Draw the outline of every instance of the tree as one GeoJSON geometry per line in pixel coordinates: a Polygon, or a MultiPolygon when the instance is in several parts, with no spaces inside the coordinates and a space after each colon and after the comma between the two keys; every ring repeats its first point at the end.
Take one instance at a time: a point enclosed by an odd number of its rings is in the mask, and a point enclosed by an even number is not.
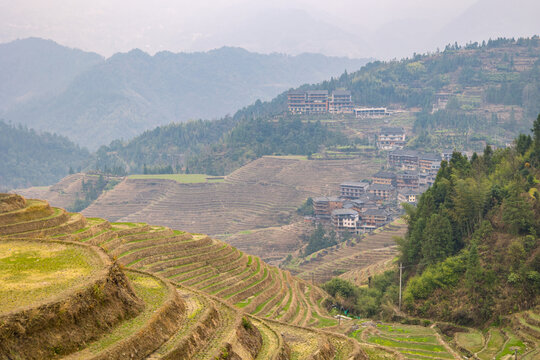
{"type": "Polygon", "coordinates": [[[474,291],[478,282],[481,277],[482,273],[482,269],[479,261],[479,257],[476,242],[473,242],[470,248],[467,261],[467,267],[465,275],[467,285],[470,290],[474,291]]]}
{"type": "Polygon", "coordinates": [[[516,144],[516,150],[520,155],[524,155],[527,152],[530,147],[532,143],[532,139],[530,135],[520,134],[516,140],[515,142],[516,144]]]}
{"type": "Polygon", "coordinates": [[[534,224],[535,216],[531,204],[521,195],[514,193],[509,196],[508,198],[503,201],[503,205],[502,218],[504,223],[508,225],[510,232],[516,234],[528,232],[534,224]]]}
{"type": "Polygon", "coordinates": [[[436,214],[431,215],[426,225],[424,232],[424,241],[422,244],[422,251],[423,261],[428,264],[434,264],[445,259],[453,253],[454,247],[451,224],[447,217],[436,213],[436,214]]]}

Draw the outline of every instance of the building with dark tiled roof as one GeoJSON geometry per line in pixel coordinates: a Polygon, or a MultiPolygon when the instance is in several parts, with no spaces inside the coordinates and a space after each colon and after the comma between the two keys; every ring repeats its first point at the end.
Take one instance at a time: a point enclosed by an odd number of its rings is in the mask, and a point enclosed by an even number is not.
{"type": "Polygon", "coordinates": [[[341,197],[349,199],[358,199],[363,195],[367,193],[367,190],[370,184],[366,182],[354,182],[350,181],[348,182],[344,182],[340,184],[341,197]]]}
{"type": "Polygon", "coordinates": [[[403,149],[400,149],[389,152],[388,157],[388,162],[390,166],[400,169],[414,170],[418,167],[418,163],[419,153],[414,150],[403,149]]]}
{"type": "Polygon", "coordinates": [[[380,171],[378,172],[372,176],[372,180],[373,184],[395,185],[396,179],[396,174],[392,172],[380,171]]]}
{"type": "Polygon", "coordinates": [[[384,210],[380,209],[369,209],[362,213],[362,215],[361,220],[363,225],[378,227],[384,225],[388,220],[388,216],[384,210]]]}
{"type": "Polygon", "coordinates": [[[341,199],[337,197],[318,197],[313,199],[313,204],[314,212],[315,216],[320,217],[324,217],[328,218],[333,210],[337,209],[341,209],[343,207],[343,203],[341,199]]]}
{"type": "Polygon", "coordinates": [[[336,209],[331,212],[331,216],[332,224],[338,231],[347,231],[356,232],[359,220],[359,214],[357,211],[350,209],[336,209]]]}
{"type": "Polygon", "coordinates": [[[399,189],[408,188],[417,189],[419,186],[419,175],[417,171],[414,171],[407,170],[399,172],[396,175],[396,186],[399,191],[399,189]]]}
{"type": "Polygon", "coordinates": [[[369,193],[376,196],[381,198],[385,201],[389,200],[393,195],[394,193],[394,187],[390,185],[380,184],[372,184],[368,189],[368,193],[369,193]]]}
{"type": "Polygon", "coordinates": [[[333,91],[329,101],[329,105],[328,109],[329,113],[336,114],[352,114],[353,110],[353,105],[352,101],[351,92],[347,90],[337,90],[333,91]]]}
{"type": "Polygon", "coordinates": [[[419,196],[419,191],[414,189],[405,189],[401,191],[398,191],[398,202],[401,203],[407,203],[416,204],[419,196]]]}
{"type": "Polygon", "coordinates": [[[383,127],[380,132],[378,136],[377,143],[377,147],[383,150],[402,149],[406,142],[406,134],[404,128],[398,127],[383,127]]]}

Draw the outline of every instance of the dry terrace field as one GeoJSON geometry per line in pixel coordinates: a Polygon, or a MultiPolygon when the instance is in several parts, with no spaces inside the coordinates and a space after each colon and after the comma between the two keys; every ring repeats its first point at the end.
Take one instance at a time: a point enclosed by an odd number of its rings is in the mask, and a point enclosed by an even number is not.
{"type": "Polygon", "coordinates": [[[128,178],[103,195],[82,213],[87,216],[103,217],[111,221],[137,222],[139,221],[183,229],[190,232],[227,235],[255,229],[280,226],[288,223],[292,214],[309,196],[338,195],[339,185],[343,181],[367,178],[379,169],[370,159],[360,158],[345,160],[306,160],[295,157],[264,157],[250,163],[227,176],[224,182],[210,182],[183,184],[171,180],[161,179],[140,179],[128,178]]]}

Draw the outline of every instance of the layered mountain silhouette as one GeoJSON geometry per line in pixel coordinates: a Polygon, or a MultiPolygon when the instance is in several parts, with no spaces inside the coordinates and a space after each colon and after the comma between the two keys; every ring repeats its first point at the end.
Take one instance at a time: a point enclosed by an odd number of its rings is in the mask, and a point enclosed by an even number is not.
{"type": "Polygon", "coordinates": [[[140,50],[116,54],[106,60],[96,54],[66,48],[53,42],[39,39],[26,39],[0,45],[0,113],[0,117],[15,124],[20,123],[39,130],[46,130],[67,136],[76,142],[92,149],[116,139],[129,139],[145,130],[164,124],[198,118],[212,119],[229,114],[260,99],[267,100],[287,89],[308,82],[317,82],[341,74],[344,70],[353,71],[367,63],[367,59],[337,58],[314,54],[291,56],[280,54],[257,54],[238,48],[226,47],[206,52],[182,53],[161,52],[152,56],[140,50]]]}

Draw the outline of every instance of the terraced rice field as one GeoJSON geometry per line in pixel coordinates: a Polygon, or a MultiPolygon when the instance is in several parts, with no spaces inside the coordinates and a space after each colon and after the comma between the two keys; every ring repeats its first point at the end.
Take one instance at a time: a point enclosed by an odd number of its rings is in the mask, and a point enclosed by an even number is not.
{"type": "Polygon", "coordinates": [[[429,327],[412,326],[397,324],[378,324],[374,327],[371,327],[364,331],[363,337],[367,342],[384,347],[389,348],[399,353],[406,359],[423,359],[427,358],[436,359],[453,359],[454,355],[449,350],[446,344],[440,341],[434,329],[429,327]]]}
{"type": "Polygon", "coordinates": [[[234,234],[244,231],[279,226],[288,223],[290,217],[301,203],[309,196],[332,195],[339,193],[339,184],[344,181],[366,177],[379,170],[366,159],[305,161],[293,158],[265,157],[250,163],[227,176],[224,183],[180,184],[172,180],[148,179],[127,179],[105,194],[83,212],[86,216],[103,217],[111,221],[145,222],[185,230],[191,232],[218,235],[234,234]]]}
{"type": "MultiPolygon", "coordinates": [[[[41,217],[25,218],[36,201],[30,201],[24,209],[0,214],[0,249],[3,256],[0,263],[14,263],[39,273],[39,265],[48,269],[69,284],[70,277],[58,272],[69,265],[73,271],[94,259],[86,253],[63,253],[63,244],[79,244],[82,249],[102,249],[126,269],[127,280],[133,290],[133,295],[140,303],[138,310],[118,318],[106,329],[101,329],[75,348],[59,345],[44,347],[39,354],[29,358],[101,359],[216,359],[230,353],[242,359],[289,359],[290,347],[278,328],[305,341],[314,337],[318,340],[305,349],[294,345],[294,358],[307,358],[322,351],[326,353],[325,358],[347,359],[354,355],[361,356],[362,352],[352,341],[339,336],[293,326],[329,327],[336,323],[320,305],[325,295],[323,291],[275,267],[268,265],[255,256],[249,256],[227,244],[204,235],[187,233],[162,226],[152,226],[142,223],[126,222],[112,223],[96,218],[87,219],[80,214],[70,214],[61,209],[51,208],[44,202],[41,217]],[[30,247],[38,236],[44,237],[39,243],[46,243],[46,251],[30,247]],[[32,256],[39,251],[39,264],[32,256]],[[28,240],[13,240],[27,234],[28,240]],[[47,258],[52,260],[55,267],[49,266],[47,258]],[[279,324],[270,319],[280,319],[279,324]]],[[[101,300],[102,286],[89,287],[89,295],[101,300]]],[[[2,302],[1,311],[10,311],[2,302]]],[[[80,281],[85,276],[78,273],[76,280],[80,281]]],[[[0,356],[4,345],[0,343],[0,356]]],[[[83,311],[85,304],[78,307],[83,311]]]]}
{"type": "Polygon", "coordinates": [[[0,313],[11,311],[18,308],[27,306],[36,302],[44,301],[75,287],[82,282],[92,277],[96,271],[104,266],[100,258],[86,248],[69,246],[59,243],[49,243],[8,240],[0,242],[0,302],[1,306],[0,313]]]}
{"type": "MultiPolygon", "coordinates": [[[[351,332],[349,323],[337,324],[322,305],[327,294],[316,286],[264,262],[258,256],[248,255],[226,243],[209,237],[136,222],[110,223],[101,219],[72,214],[38,201],[28,201],[24,207],[0,214],[0,274],[9,274],[0,278],[0,292],[13,285],[42,283],[43,278],[33,278],[28,274],[55,275],[55,286],[65,285],[73,289],[73,280],[64,269],[77,272],[76,282],[81,282],[81,292],[63,300],[64,293],[57,288],[51,301],[48,289],[34,299],[38,302],[53,301],[54,305],[36,308],[30,298],[22,311],[2,299],[0,309],[0,322],[8,316],[21,317],[16,321],[24,327],[27,315],[48,309],[54,312],[45,316],[33,316],[32,321],[45,321],[49,317],[56,319],[57,331],[68,331],[69,335],[43,339],[27,329],[24,337],[5,338],[0,344],[0,359],[5,346],[11,346],[11,350],[28,348],[26,341],[31,341],[35,353],[25,354],[27,359],[216,359],[233,354],[241,359],[362,359],[367,357],[375,359],[403,358],[412,359],[456,359],[475,354],[480,359],[507,359],[516,347],[521,358],[538,359],[540,339],[540,310],[536,309],[512,315],[504,328],[491,328],[485,333],[474,330],[457,334],[451,342],[436,331],[436,326],[427,327],[396,324],[381,324],[359,328],[351,332]],[[75,318],[87,325],[78,330],[75,322],[63,327],[61,322],[74,318],[65,314],[75,310],[80,312],[75,318]],[[94,271],[115,280],[95,279],[85,287],[83,279],[94,271]],[[107,271],[99,269],[99,256],[106,257],[107,271]],[[96,308],[104,308],[103,319],[95,320],[96,308]],[[124,275],[111,259],[126,269],[124,275]],[[45,249],[34,246],[37,242],[47,245],[45,249]],[[111,284],[117,284],[118,289],[110,288],[111,284]],[[95,261],[93,253],[100,254],[95,261]],[[347,332],[348,338],[338,332],[347,332]]],[[[392,226],[384,230],[390,233],[400,232],[399,226],[392,226]]],[[[349,245],[345,250],[350,251],[361,244],[349,245]]],[[[379,244],[389,238],[377,236],[379,244]]],[[[321,255],[332,260],[335,253],[321,255]]]]}
{"type": "Polygon", "coordinates": [[[403,236],[406,230],[406,225],[399,220],[391,224],[389,224],[372,234],[367,234],[359,241],[353,241],[339,244],[333,247],[321,250],[313,254],[301,264],[289,269],[296,275],[307,280],[312,280],[316,283],[323,283],[335,276],[340,276],[352,280],[359,279],[359,273],[369,266],[382,262],[390,262],[397,254],[397,247],[394,241],[394,237],[399,236],[403,236]]]}

